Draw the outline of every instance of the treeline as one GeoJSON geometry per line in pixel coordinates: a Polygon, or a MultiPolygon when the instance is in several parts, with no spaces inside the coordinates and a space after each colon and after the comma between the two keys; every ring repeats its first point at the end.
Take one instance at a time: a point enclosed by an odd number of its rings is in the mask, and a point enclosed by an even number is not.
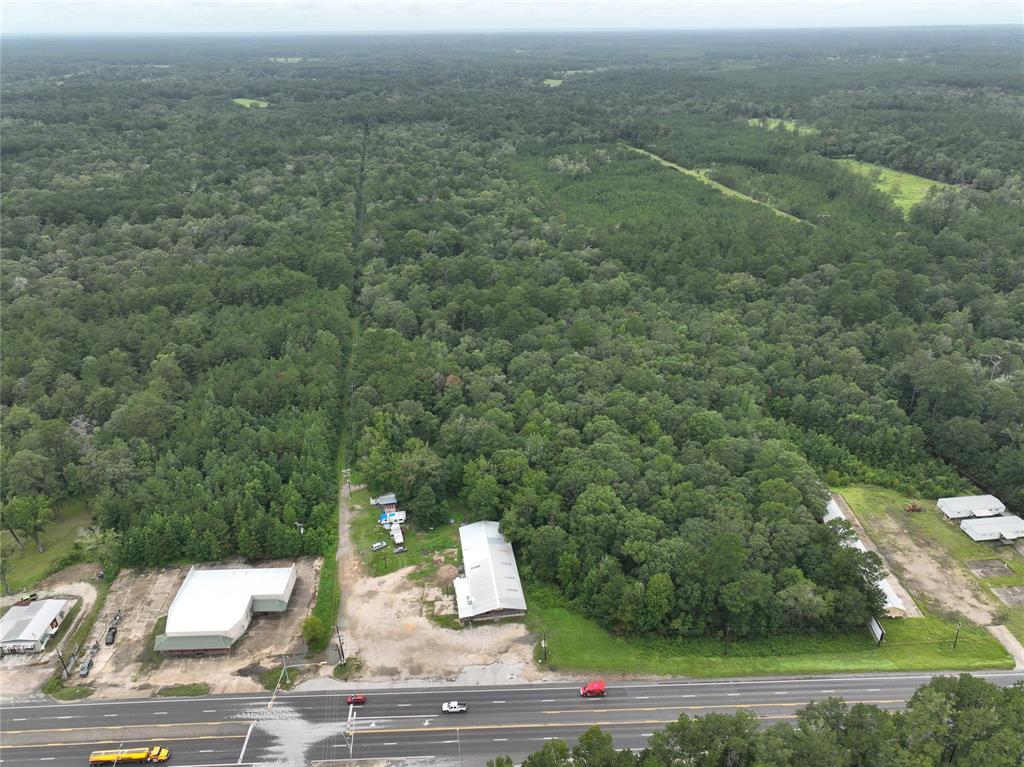
{"type": "MultiPolygon", "coordinates": [[[[836,697],[808,705],[797,712],[795,724],[779,723],[764,730],[755,714],[745,711],[691,718],[685,715],[651,736],[644,750],[615,749],[612,737],[595,727],[585,732],[571,749],[563,740],[552,740],[522,761],[523,767],[567,767],[574,764],[589,767],[671,767],[684,764],[705,767],[967,767],[1016,767],[1024,762],[1024,684],[1003,688],[966,674],[958,678],[938,677],[916,691],[903,711],[888,711],[863,702],[851,705],[836,697]]],[[[488,767],[511,767],[513,761],[507,756],[488,761],[488,767]]]]}

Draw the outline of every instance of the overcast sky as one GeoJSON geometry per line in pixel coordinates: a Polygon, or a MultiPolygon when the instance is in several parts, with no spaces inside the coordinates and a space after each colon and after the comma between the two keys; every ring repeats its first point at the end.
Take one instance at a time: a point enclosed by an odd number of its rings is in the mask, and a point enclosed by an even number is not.
{"type": "Polygon", "coordinates": [[[367,0],[4,0],[2,22],[3,33],[118,34],[343,32],[472,31],[559,29],[703,29],[990,24],[1024,24],[1024,0],[632,0],[367,0]]]}

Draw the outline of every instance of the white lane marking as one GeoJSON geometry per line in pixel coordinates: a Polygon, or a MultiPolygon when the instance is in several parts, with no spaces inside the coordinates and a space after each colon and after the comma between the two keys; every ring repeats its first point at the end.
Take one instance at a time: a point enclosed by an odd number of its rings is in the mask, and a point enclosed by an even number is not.
{"type": "Polygon", "coordinates": [[[634,697],[638,700],[644,700],[649,699],[649,696],[636,696],[634,697]]]}
{"type": "Polygon", "coordinates": [[[541,702],[547,703],[554,702],[557,700],[555,699],[542,699],[541,702]]]}
{"type": "Polygon", "coordinates": [[[74,718],[74,717],[70,715],[65,715],[67,716],[61,716],[55,717],[58,719],[65,720],[74,718]]]}
{"type": "Polygon", "coordinates": [[[447,744],[456,743],[459,741],[455,740],[443,740],[445,741],[441,741],[441,743],[447,744]]]}
{"type": "Polygon", "coordinates": [[[504,700],[494,700],[493,699],[492,704],[504,704],[507,702],[504,700]]]}
{"type": "Polygon", "coordinates": [[[397,742],[385,742],[378,745],[387,746],[393,746],[397,745],[397,742]]]}
{"type": "Polygon", "coordinates": [[[697,697],[693,694],[685,694],[680,697],[684,698],[692,698],[697,697]]]}
{"type": "Polygon", "coordinates": [[[104,714],[103,716],[106,718],[113,718],[118,716],[118,714],[104,714]]]}
{"type": "Polygon", "coordinates": [[[738,696],[741,694],[739,693],[727,693],[727,696],[732,697],[738,696]]]}
{"type": "Polygon", "coordinates": [[[203,713],[214,713],[218,710],[212,709],[202,710],[203,713]]]}
{"type": "Polygon", "coordinates": [[[822,693],[833,693],[836,691],[833,689],[828,689],[824,690],[821,690],[822,693]]]}
{"type": "Polygon", "coordinates": [[[882,690],[879,688],[871,688],[867,689],[867,692],[879,692],[882,690]]]}
{"type": "Polygon", "coordinates": [[[213,749],[202,749],[204,750],[200,750],[199,753],[212,753],[214,752],[213,749]]]}
{"type": "Polygon", "coordinates": [[[24,718],[15,718],[11,720],[14,721],[25,721],[28,719],[24,718]]]}
{"type": "Polygon", "coordinates": [[[652,737],[653,735],[653,733],[643,733],[642,732],[641,737],[652,737]]]}
{"type": "Polygon", "coordinates": [[[399,707],[410,707],[413,705],[410,703],[401,703],[396,705],[399,707]]]}
{"type": "Polygon", "coordinates": [[[238,758],[237,764],[242,764],[245,752],[252,732],[256,721],[250,722],[250,724],[238,758]]]}
{"type": "Polygon", "coordinates": [[[493,741],[496,742],[507,742],[509,738],[494,738],[493,741]]]}
{"type": "Polygon", "coordinates": [[[153,714],[154,716],[159,715],[167,715],[168,712],[164,711],[161,711],[157,712],[153,712],[153,714]]]}
{"type": "Polygon", "coordinates": [[[775,691],[774,694],[777,695],[783,695],[788,693],[785,691],[775,691]]]}

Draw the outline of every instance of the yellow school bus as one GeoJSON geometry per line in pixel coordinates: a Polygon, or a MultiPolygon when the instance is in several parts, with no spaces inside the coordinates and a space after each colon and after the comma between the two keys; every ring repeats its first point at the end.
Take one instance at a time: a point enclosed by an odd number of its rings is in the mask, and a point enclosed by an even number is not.
{"type": "Polygon", "coordinates": [[[123,749],[94,751],[90,754],[89,765],[147,762],[166,762],[170,754],[169,749],[159,746],[151,747],[140,747],[123,749]]]}

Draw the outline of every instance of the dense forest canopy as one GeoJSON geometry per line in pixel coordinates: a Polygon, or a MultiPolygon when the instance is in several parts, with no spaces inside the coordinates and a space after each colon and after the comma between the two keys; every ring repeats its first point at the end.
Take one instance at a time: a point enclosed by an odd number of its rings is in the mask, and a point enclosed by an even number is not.
{"type": "Polygon", "coordinates": [[[335,536],[335,459],[340,446],[374,490],[396,490],[421,525],[444,521],[450,499],[461,498],[473,518],[500,518],[528,579],[556,585],[578,609],[623,632],[696,634],[728,627],[738,634],[847,627],[879,612],[878,558],[838,544],[846,532],[821,525],[828,483],[867,481],[933,497],[983,487],[1024,511],[1024,109],[1016,29],[898,31],[110,41],[9,39],[4,49],[2,477],[5,526],[24,531],[44,523],[49,503],[73,496],[88,497],[102,527],[120,532],[124,562],[143,566],[240,554],[255,558],[324,552],[335,536]],[[932,191],[907,214],[836,158],[853,157],[956,185],[932,191]],[[640,148],[764,204],[756,205],[653,161],[640,148]],[[259,99],[266,108],[242,108],[234,99],[259,99]]]}

